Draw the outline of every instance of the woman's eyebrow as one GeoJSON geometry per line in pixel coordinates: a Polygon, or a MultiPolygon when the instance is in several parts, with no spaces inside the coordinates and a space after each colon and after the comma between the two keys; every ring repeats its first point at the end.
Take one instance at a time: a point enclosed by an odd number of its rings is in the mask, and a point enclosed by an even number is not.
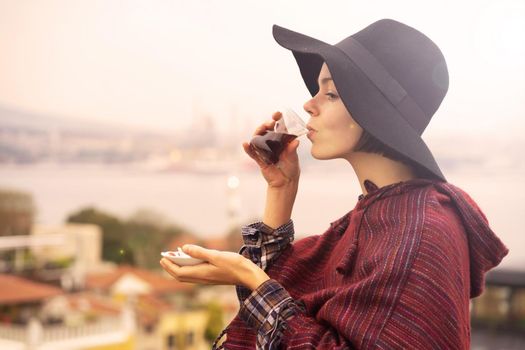
{"type": "Polygon", "coordinates": [[[319,83],[319,85],[325,84],[325,83],[329,81],[333,81],[334,80],[330,77],[324,77],[326,78],[322,78],[319,83]]]}

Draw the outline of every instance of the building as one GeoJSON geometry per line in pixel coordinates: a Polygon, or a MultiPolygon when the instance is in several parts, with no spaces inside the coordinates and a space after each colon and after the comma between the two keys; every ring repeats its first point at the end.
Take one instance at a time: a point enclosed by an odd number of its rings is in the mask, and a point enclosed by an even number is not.
{"type": "MultiPolygon", "coordinates": [[[[90,308],[85,302],[82,310],[77,302],[76,313],[74,303],[69,303],[68,297],[61,289],[42,283],[31,281],[21,277],[2,274],[0,278],[0,329],[0,348],[16,350],[45,350],[49,349],[58,350],[80,349],[85,350],[106,350],[115,349],[130,350],[134,348],[134,317],[132,311],[128,309],[107,311],[105,315],[98,313],[99,317],[90,319],[86,317],[90,308]],[[75,318],[77,322],[72,323],[75,318]]],[[[102,308],[100,303],[96,306],[102,308]]]]}
{"type": "Polygon", "coordinates": [[[479,297],[473,300],[471,313],[473,325],[477,327],[497,329],[500,330],[525,334],[525,271],[521,270],[500,269],[491,270],[486,276],[486,287],[484,293],[479,297]]]}
{"type": "Polygon", "coordinates": [[[166,274],[159,274],[151,271],[129,266],[120,266],[109,272],[88,274],[86,281],[86,289],[108,297],[121,305],[129,305],[135,310],[137,323],[137,347],[166,350],[176,349],[193,350],[200,350],[209,349],[209,345],[204,338],[209,316],[207,311],[196,296],[196,285],[178,282],[166,274]]]}

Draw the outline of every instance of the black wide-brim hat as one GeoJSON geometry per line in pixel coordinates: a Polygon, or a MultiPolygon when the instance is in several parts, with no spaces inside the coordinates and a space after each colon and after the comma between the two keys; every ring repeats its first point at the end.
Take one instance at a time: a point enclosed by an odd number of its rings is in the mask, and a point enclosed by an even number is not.
{"type": "Polygon", "coordinates": [[[431,152],[421,137],[424,130],[446,94],[448,87],[448,73],[445,60],[439,48],[427,37],[415,29],[394,20],[384,19],[373,23],[362,30],[333,45],[276,25],[273,26],[273,36],[280,45],[292,51],[311,96],[316,95],[319,89],[317,81],[323,62],[326,62],[339,95],[352,117],[360,126],[374,137],[421,167],[431,176],[446,180],[431,152]]]}

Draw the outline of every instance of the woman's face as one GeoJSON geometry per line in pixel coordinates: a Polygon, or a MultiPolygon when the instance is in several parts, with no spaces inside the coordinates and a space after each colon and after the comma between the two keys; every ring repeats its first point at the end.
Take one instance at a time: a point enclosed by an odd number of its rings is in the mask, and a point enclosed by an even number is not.
{"type": "Polygon", "coordinates": [[[353,119],[339,96],[326,64],[324,63],[318,76],[319,90],[317,94],[304,104],[305,111],[309,113],[311,117],[308,123],[308,127],[313,130],[307,135],[312,143],[311,153],[314,158],[319,159],[328,159],[343,158],[347,159],[360,138],[363,130],[353,119]]]}

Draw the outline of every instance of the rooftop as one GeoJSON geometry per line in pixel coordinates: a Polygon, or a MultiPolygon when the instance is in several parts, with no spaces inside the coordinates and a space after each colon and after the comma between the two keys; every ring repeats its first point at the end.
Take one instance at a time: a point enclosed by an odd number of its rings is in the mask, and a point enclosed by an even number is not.
{"type": "Polygon", "coordinates": [[[61,289],[47,284],[35,282],[21,277],[4,274],[0,274],[0,304],[11,304],[35,302],[51,297],[59,295],[63,293],[61,289]]]}
{"type": "Polygon", "coordinates": [[[193,285],[179,282],[170,277],[165,277],[158,273],[147,270],[126,265],[121,265],[113,271],[103,273],[89,274],[86,279],[86,289],[99,289],[108,290],[115,286],[116,283],[128,276],[132,276],[148,285],[147,290],[153,294],[159,294],[177,291],[188,291],[193,289],[193,285]]]}

